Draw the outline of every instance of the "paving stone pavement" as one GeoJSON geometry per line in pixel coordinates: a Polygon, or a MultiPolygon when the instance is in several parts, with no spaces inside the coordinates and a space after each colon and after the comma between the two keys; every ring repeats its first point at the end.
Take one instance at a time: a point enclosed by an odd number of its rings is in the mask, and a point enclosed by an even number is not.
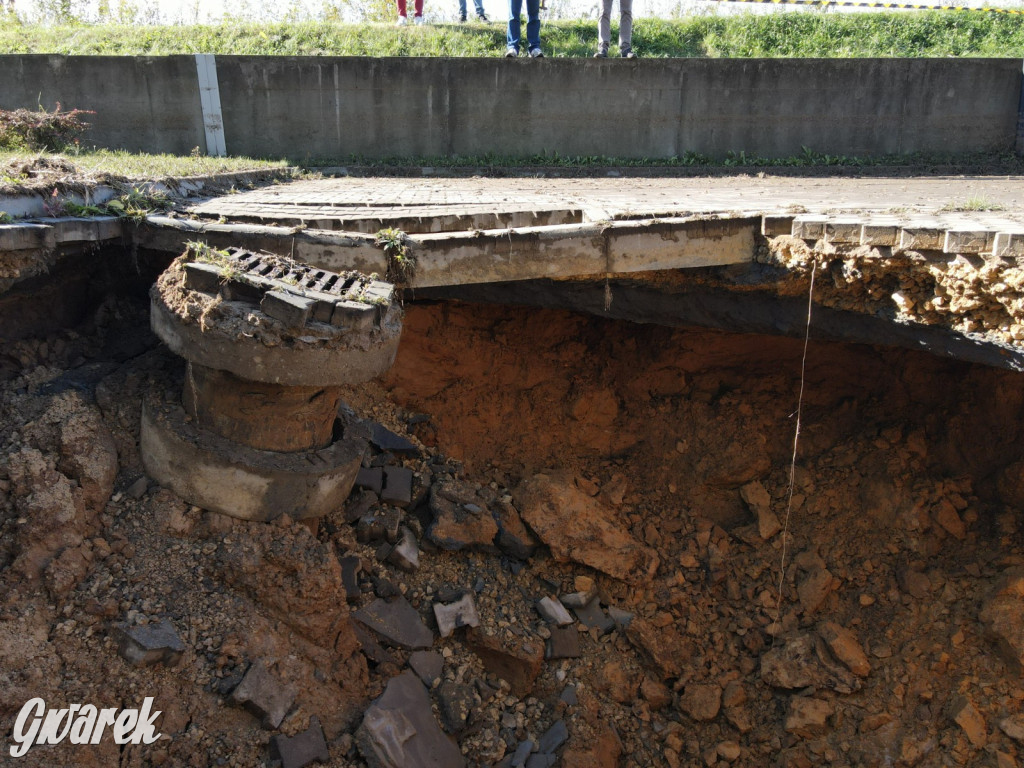
{"type": "Polygon", "coordinates": [[[297,181],[205,200],[191,208],[198,215],[230,217],[255,213],[269,219],[293,216],[396,217],[464,213],[572,209],[582,211],[588,220],[653,215],[756,213],[854,214],[891,217],[901,221],[926,217],[928,222],[944,229],[977,228],[1019,232],[1024,226],[1024,177],[980,177],[799,178],[763,175],[695,178],[514,178],[442,178],[347,177],[297,181]],[[957,210],[981,205],[997,208],[989,211],[957,210]]]}

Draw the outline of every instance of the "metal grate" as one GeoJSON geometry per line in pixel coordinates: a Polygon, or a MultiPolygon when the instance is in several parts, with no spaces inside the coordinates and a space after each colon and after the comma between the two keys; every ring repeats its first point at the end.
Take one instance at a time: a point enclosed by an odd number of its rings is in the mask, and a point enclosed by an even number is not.
{"type": "Polygon", "coordinates": [[[334,325],[363,324],[355,318],[379,316],[378,309],[383,309],[392,302],[394,288],[392,284],[371,278],[356,272],[341,274],[313,267],[271,254],[259,254],[238,248],[227,248],[225,263],[191,262],[185,265],[185,288],[220,295],[226,300],[247,302],[266,306],[265,298],[267,293],[284,294],[299,300],[292,305],[307,305],[309,319],[334,325]]]}

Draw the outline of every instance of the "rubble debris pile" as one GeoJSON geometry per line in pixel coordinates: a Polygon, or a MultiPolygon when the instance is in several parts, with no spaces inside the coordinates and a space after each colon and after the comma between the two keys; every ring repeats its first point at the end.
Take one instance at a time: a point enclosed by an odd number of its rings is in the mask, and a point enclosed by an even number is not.
{"type": "MultiPolygon", "coordinates": [[[[564,312],[445,304],[408,307],[401,354],[385,380],[342,383],[261,381],[230,399],[232,371],[194,361],[188,386],[179,361],[158,350],[104,369],[91,383],[43,353],[0,390],[0,735],[30,697],[124,708],[152,695],[161,739],[152,744],[33,747],[22,763],[33,766],[412,766],[522,767],[903,765],[926,766],[1024,765],[1024,639],[1024,551],[1020,521],[1024,386],[1017,374],[887,349],[812,343],[802,433],[790,508],[789,463],[802,348],[793,340],[628,325],[564,312]],[[235,518],[182,498],[164,479],[146,476],[138,442],[141,401],[178,425],[284,462],[288,456],[314,458],[342,438],[362,442],[346,497],[314,517],[235,518]],[[336,387],[339,418],[323,448],[328,408],[294,398],[290,429],[259,429],[277,396],[280,389],[336,387]],[[783,543],[790,563],[779,579],[783,543]]],[[[341,328],[312,318],[298,331],[247,303],[185,287],[180,264],[162,290],[187,326],[238,335],[254,358],[265,345],[342,350],[341,328]]]]}

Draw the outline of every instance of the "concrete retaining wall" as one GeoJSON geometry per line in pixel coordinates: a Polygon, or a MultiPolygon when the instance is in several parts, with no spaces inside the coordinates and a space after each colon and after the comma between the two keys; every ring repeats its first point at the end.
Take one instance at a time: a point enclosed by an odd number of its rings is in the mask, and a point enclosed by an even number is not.
{"type": "MultiPolygon", "coordinates": [[[[227,153],[290,159],[403,156],[560,154],[664,158],[695,152],[720,157],[729,152],[766,156],[797,156],[805,147],[828,154],[866,156],[890,153],[937,152],[961,153],[1014,149],[1022,96],[1020,59],[772,59],[530,60],[406,58],[260,57],[225,56],[215,59],[227,153]]],[[[33,56],[0,56],[0,108],[63,106],[97,110],[87,140],[112,148],[181,153],[207,144],[194,56],[149,58],[33,56]]]]}

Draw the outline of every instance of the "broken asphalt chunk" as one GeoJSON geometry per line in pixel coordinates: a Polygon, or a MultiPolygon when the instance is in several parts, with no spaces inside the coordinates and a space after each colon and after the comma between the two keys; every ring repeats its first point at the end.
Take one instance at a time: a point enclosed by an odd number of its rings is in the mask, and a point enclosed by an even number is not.
{"type": "Polygon", "coordinates": [[[423,622],[419,614],[404,597],[400,597],[391,602],[380,599],[376,600],[352,614],[355,619],[391,643],[407,650],[413,650],[432,647],[434,638],[432,632],[423,622]]]}
{"type": "Polygon", "coordinates": [[[463,768],[465,761],[455,743],[444,734],[433,715],[429,696],[423,685],[411,671],[406,671],[389,681],[383,695],[373,702],[364,714],[363,720],[355,735],[356,745],[370,768],[463,768]]]}
{"type": "Polygon", "coordinates": [[[296,692],[290,687],[280,682],[265,666],[261,661],[256,661],[250,667],[243,679],[231,694],[232,701],[243,706],[259,718],[264,727],[277,730],[294,701],[296,692]]]}
{"type": "Polygon", "coordinates": [[[118,652],[124,659],[137,666],[145,666],[161,663],[171,666],[177,666],[185,649],[173,626],[166,618],[158,623],[138,626],[118,625],[115,631],[119,644],[118,652]]]}

